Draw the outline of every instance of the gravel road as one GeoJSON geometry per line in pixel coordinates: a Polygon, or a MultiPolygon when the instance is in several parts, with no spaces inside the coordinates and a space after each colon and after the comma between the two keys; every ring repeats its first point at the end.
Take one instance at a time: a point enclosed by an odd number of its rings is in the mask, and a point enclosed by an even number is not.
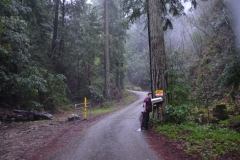
{"type": "Polygon", "coordinates": [[[143,100],[147,96],[147,92],[133,92],[139,95],[139,99],[131,104],[123,108],[101,120],[93,124],[86,129],[73,139],[66,148],[62,150],[53,156],[48,159],[52,160],[161,160],[161,158],[151,149],[146,140],[146,131],[142,132],[137,130],[141,127],[140,126],[139,117],[143,100]]]}

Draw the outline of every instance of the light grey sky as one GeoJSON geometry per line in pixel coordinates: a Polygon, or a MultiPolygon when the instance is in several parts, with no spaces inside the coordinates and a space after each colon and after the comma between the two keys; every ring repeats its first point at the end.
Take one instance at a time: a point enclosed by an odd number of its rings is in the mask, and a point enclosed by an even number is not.
{"type": "MultiPolygon", "coordinates": [[[[91,3],[92,5],[92,1],[91,0],[87,0],[87,3],[91,3]]],[[[70,2],[72,0],[67,0],[65,1],[70,2]]]]}
{"type": "Polygon", "coordinates": [[[87,3],[92,3],[92,1],[91,0],[87,0],[87,3]]]}

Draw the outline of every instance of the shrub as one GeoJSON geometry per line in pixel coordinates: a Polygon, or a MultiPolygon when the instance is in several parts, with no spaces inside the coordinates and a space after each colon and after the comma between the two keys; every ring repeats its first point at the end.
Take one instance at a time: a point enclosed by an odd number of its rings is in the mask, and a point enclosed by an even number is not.
{"type": "Polygon", "coordinates": [[[165,109],[164,114],[166,118],[166,121],[174,123],[181,123],[186,121],[190,115],[190,110],[192,105],[190,104],[184,104],[177,106],[171,105],[167,105],[165,109]]]}

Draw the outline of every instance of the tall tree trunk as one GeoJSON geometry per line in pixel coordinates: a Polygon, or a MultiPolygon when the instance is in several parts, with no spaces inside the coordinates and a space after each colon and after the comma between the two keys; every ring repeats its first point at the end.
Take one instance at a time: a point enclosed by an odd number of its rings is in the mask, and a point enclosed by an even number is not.
{"type": "Polygon", "coordinates": [[[108,0],[105,0],[104,7],[104,17],[105,23],[104,27],[105,41],[105,99],[108,100],[109,98],[110,93],[109,92],[110,76],[110,64],[109,47],[109,13],[108,0]]]}
{"type": "Polygon", "coordinates": [[[116,65],[116,86],[120,91],[120,84],[119,79],[120,81],[119,67],[119,63],[117,60],[116,65]]]}
{"type": "MultiPolygon", "coordinates": [[[[124,89],[124,82],[123,84],[124,78],[124,73],[123,66],[124,62],[123,64],[124,56],[122,51],[121,55],[122,61],[121,59],[120,66],[120,88],[123,89],[124,89]]],[[[124,19],[124,12],[123,9],[124,11],[123,6],[123,0],[120,0],[120,18],[121,20],[124,19]]],[[[123,44],[124,44],[124,40],[122,39],[121,39],[123,44]]]]}
{"type": "Polygon", "coordinates": [[[65,23],[65,0],[63,0],[62,5],[62,27],[61,25],[62,29],[61,34],[60,46],[59,49],[60,47],[59,57],[61,60],[64,52],[64,37],[65,27],[64,29],[65,23]]]}
{"type": "Polygon", "coordinates": [[[56,0],[55,5],[55,16],[53,26],[53,33],[52,44],[51,55],[51,59],[54,64],[55,64],[56,60],[56,50],[57,42],[58,26],[58,18],[59,2],[61,0],[56,0]]]}
{"type": "Polygon", "coordinates": [[[158,114],[159,112],[159,106],[160,108],[161,106],[164,111],[167,101],[167,97],[166,93],[167,89],[167,80],[165,75],[166,65],[166,59],[164,41],[164,36],[163,27],[162,22],[163,24],[162,17],[162,5],[161,0],[148,0],[148,11],[149,37],[149,41],[150,47],[149,45],[150,53],[150,63],[151,75],[152,91],[154,94],[156,90],[163,90],[164,94],[163,95],[163,101],[161,105],[158,105],[154,112],[155,115],[158,119],[163,120],[163,117],[158,117],[162,114],[158,114]]]}
{"type": "MultiPolygon", "coordinates": [[[[123,83],[124,78],[124,74],[123,63],[124,65],[123,60],[120,64],[120,88],[123,89],[124,89],[124,81],[123,83]]],[[[123,58],[123,55],[122,56],[123,58]]]]}

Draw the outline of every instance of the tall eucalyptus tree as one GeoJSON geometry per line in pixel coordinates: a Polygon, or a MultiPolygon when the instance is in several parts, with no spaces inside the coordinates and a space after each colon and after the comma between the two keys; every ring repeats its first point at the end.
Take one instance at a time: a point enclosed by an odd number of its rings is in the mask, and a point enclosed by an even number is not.
{"type": "MultiPolygon", "coordinates": [[[[148,17],[148,31],[149,43],[150,61],[151,83],[151,89],[153,93],[157,90],[163,90],[164,94],[163,95],[163,102],[161,106],[164,110],[168,101],[167,92],[167,76],[165,75],[166,67],[166,59],[164,43],[164,36],[163,31],[169,27],[172,28],[171,20],[167,16],[168,14],[177,15],[182,14],[184,8],[180,0],[169,0],[165,1],[161,0],[125,0],[125,5],[126,13],[129,17],[132,22],[137,18],[138,18],[143,14],[147,13],[148,17]]],[[[157,107],[154,112],[156,116],[158,115],[159,110],[157,107]]],[[[196,0],[191,0],[192,4],[196,7],[196,0]]],[[[162,117],[156,117],[161,119],[162,117]]]]}
{"type": "Polygon", "coordinates": [[[59,59],[62,59],[62,55],[64,54],[64,39],[65,35],[64,37],[65,33],[65,7],[66,3],[65,5],[65,0],[63,0],[61,4],[62,9],[62,13],[61,17],[62,15],[61,22],[61,33],[60,42],[59,46],[60,50],[58,55],[59,59]]]}
{"type": "Polygon", "coordinates": [[[124,65],[124,60],[123,56],[125,52],[124,47],[125,40],[126,36],[126,30],[128,26],[123,15],[123,13],[121,9],[122,5],[122,1],[116,0],[94,0],[92,5],[96,5],[99,10],[99,14],[104,15],[103,20],[104,18],[104,23],[105,29],[104,27],[105,48],[104,46],[105,52],[104,60],[105,80],[105,97],[109,99],[114,98],[112,91],[116,89],[119,91],[123,88],[124,68],[123,63],[124,65]],[[107,66],[109,66],[109,70],[108,68],[107,66]],[[105,8],[107,7],[108,9],[105,8]],[[107,32],[108,29],[108,34],[107,32]],[[108,97],[107,95],[108,92],[108,97]]]}
{"type": "Polygon", "coordinates": [[[66,14],[64,38],[64,46],[65,54],[63,55],[62,68],[64,72],[68,79],[68,85],[71,91],[71,98],[81,98],[85,96],[89,97],[92,96],[93,100],[102,101],[104,100],[104,75],[104,68],[102,63],[100,63],[102,59],[104,50],[103,45],[104,45],[103,34],[103,27],[102,22],[103,22],[97,12],[97,9],[85,3],[85,0],[81,0],[66,4],[66,14]]]}
{"type": "Polygon", "coordinates": [[[105,50],[104,54],[105,60],[105,99],[108,100],[110,95],[109,87],[110,83],[110,64],[109,47],[109,2],[110,1],[106,0],[104,2],[104,28],[105,44],[105,50]]]}
{"type": "Polygon", "coordinates": [[[125,57],[124,59],[125,50],[124,46],[126,38],[126,31],[128,27],[128,25],[122,11],[122,1],[115,1],[111,0],[109,4],[110,5],[109,10],[110,15],[109,18],[110,23],[109,25],[110,29],[109,31],[111,36],[110,37],[110,45],[111,43],[110,50],[111,55],[110,57],[112,64],[110,66],[113,77],[115,77],[115,85],[118,89],[119,91],[124,88],[123,81],[124,77],[125,65],[125,57]],[[116,73],[114,76],[114,72],[116,73]]]}
{"type": "Polygon", "coordinates": [[[59,11],[59,6],[60,0],[55,0],[55,11],[54,9],[55,15],[53,23],[53,30],[52,43],[51,52],[50,56],[52,57],[50,57],[53,63],[55,64],[56,62],[57,54],[56,56],[57,52],[56,54],[57,48],[57,44],[58,28],[58,23],[59,19],[58,21],[59,11]]]}
{"type": "MultiPolygon", "coordinates": [[[[164,91],[163,95],[163,99],[162,106],[164,110],[168,100],[167,97],[167,79],[165,75],[166,67],[166,58],[164,42],[163,24],[162,16],[162,5],[161,0],[148,0],[147,4],[148,6],[148,23],[150,54],[150,60],[151,80],[151,86],[152,92],[156,91],[157,90],[162,90],[164,91]]],[[[155,117],[162,119],[162,117],[156,117],[160,114],[157,114],[159,110],[157,107],[155,114],[156,112],[155,117]]],[[[159,107],[161,106],[156,106],[159,107]]]]}

